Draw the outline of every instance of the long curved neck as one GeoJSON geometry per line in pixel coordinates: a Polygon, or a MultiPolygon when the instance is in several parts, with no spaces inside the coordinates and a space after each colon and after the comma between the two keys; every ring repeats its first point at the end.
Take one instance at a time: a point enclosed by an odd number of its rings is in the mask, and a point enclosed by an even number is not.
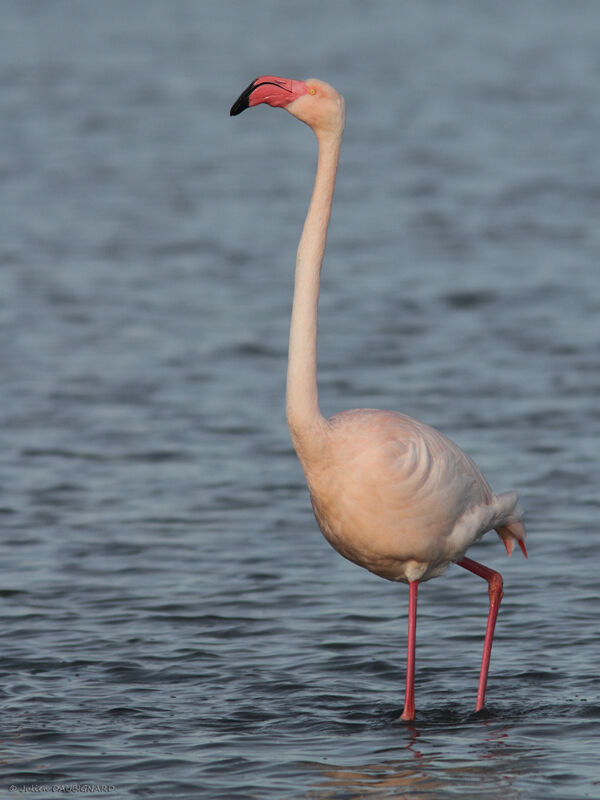
{"type": "Polygon", "coordinates": [[[320,276],[331,210],[341,143],[342,133],[328,131],[317,135],[318,145],[318,164],[313,192],[298,248],[295,275],[295,283],[290,330],[287,378],[286,407],[288,423],[293,442],[299,456],[308,455],[312,445],[316,445],[327,424],[319,409],[317,381],[317,325],[320,276]]]}

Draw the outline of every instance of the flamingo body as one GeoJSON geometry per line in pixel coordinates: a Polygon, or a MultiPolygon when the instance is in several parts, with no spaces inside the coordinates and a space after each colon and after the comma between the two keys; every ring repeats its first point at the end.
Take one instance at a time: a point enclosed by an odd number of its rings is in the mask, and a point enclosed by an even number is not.
{"type": "Polygon", "coordinates": [[[517,492],[494,495],[484,477],[472,460],[453,442],[432,427],[400,413],[370,409],[356,409],[337,414],[329,420],[320,457],[304,466],[314,512],[320,528],[327,540],[341,555],[382,577],[394,581],[426,581],[443,573],[450,563],[460,561],[470,545],[487,531],[499,527],[511,551],[515,540],[522,541],[524,530],[516,512],[517,492]]]}
{"type": "Polygon", "coordinates": [[[495,529],[505,544],[509,556],[517,542],[526,557],[525,532],[517,507],[517,492],[494,494],[476,465],[457,445],[432,427],[400,413],[359,408],[337,414],[326,421],[319,409],[317,379],[317,325],[320,278],[345,118],[344,98],[331,86],[319,80],[296,81],[268,75],[254,80],[233,104],[230,113],[235,116],[248,107],[264,103],[285,109],[313,129],[318,141],[318,159],[314,189],[298,247],[288,357],[286,414],[293,443],[304,470],[317,522],[326,539],[344,557],[386,579],[409,583],[409,625],[405,703],[402,720],[414,720],[414,689],[417,592],[419,583],[442,574],[451,561],[488,581],[490,603],[477,698],[476,710],[483,708],[494,629],[502,594],[501,574],[464,556],[467,550],[484,532],[495,529]]]}

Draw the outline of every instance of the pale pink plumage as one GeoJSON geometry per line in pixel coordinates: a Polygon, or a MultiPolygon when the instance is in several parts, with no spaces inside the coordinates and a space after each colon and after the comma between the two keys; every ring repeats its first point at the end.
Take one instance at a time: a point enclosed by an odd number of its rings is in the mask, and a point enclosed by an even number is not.
{"type": "Polygon", "coordinates": [[[384,411],[360,409],[339,413],[329,420],[318,458],[303,462],[315,514],[323,533],[332,546],[348,559],[387,579],[397,581],[428,580],[441,574],[451,562],[460,561],[471,544],[488,530],[500,528],[508,548],[525,535],[516,510],[517,494],[510,492],[495,496],[477,466],[459,447],[437,430],[405,415],[384,411]]]}
{"type": "Polygon", "coordinates": [[[402,719],[414,719],[414,664],[417,592],[419,583],[440,575],[452,561],[489,581],[490,605],[476,709],[483,708],[494,627],[503,590],[500,574],[464,556],[469,546],[486,532],[496,528],[510,556],[516,541],[525,555],[525,532],[517,506],[517,492],[494,495],[477,466],[457,445],[436,430],[403,414],[371,409],[347,410],[326,420],[319,411],[316,371],[317,310],[321,271],[345,117],[344,100],[336,90],[320,80],[294,81],[265,75],[253,81],[231,108],[232,116],[260,102],[284,108],[311,127],[318,138],[318,162],[314,189],[298,249],[290,335],[287,382],[287,416],[293,443],[304,470],[317,522],[330,544],[346,558],[387,579],[410,583],[409,628],[405,706],[402,719]]]}

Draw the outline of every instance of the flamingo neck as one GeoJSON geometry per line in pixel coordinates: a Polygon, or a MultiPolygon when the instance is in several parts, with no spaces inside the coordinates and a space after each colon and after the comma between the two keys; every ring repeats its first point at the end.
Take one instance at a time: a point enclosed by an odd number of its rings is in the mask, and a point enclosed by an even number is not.
{"type": "Polygon", "coordinates": [[[319,410],[317,379],[317,326],[320,277],[333,198],[342,134],[329,131],[323,134],[317,134],[318,146],[318,161],[314,187],[307,215],[298,247],[289,343],[286,400],[287,420],[294,446],[303,464],[318,447],[321,439],[327,429],[327,423],[319,410]]]}

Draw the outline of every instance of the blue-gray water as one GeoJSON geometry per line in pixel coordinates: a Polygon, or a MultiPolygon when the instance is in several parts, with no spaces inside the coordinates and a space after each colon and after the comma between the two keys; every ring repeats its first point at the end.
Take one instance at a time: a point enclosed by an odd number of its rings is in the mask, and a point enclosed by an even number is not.
{"type": "Polygon", "coordinates": [[[594,0],[488,2],[256,2],[23,2],[3,4],[0,34],[0,319],[1,521],[0,784],[4,793],[77,784],[114,787],[112,796],[176,798],[600,798],[598,646],[600,363],[600,9],[594,0]],[[347,96],[348,119],[323,282],[320,328],[320,387],[325,413],[361,405],[402,410],[440,428],[471,453],[496,489],[520,488],[527,515],[530,559],[508,558],[494,533],[469,554],[504,573],[505,584],[484,715],[473,714],[487,603],[486,583],[457,568],[421,588],[417,644],[417,722],[396,723],[403,701],[407,591],[344,562],[323,540],[313,519],[301,471],[291,448],[283,414],[287,335],[295,249],[313,180],[315,148],[311,132],[283,112],[260,107],[230,120],[228,107],[252,78],[262,73],[327,79],[347,96]]]}

